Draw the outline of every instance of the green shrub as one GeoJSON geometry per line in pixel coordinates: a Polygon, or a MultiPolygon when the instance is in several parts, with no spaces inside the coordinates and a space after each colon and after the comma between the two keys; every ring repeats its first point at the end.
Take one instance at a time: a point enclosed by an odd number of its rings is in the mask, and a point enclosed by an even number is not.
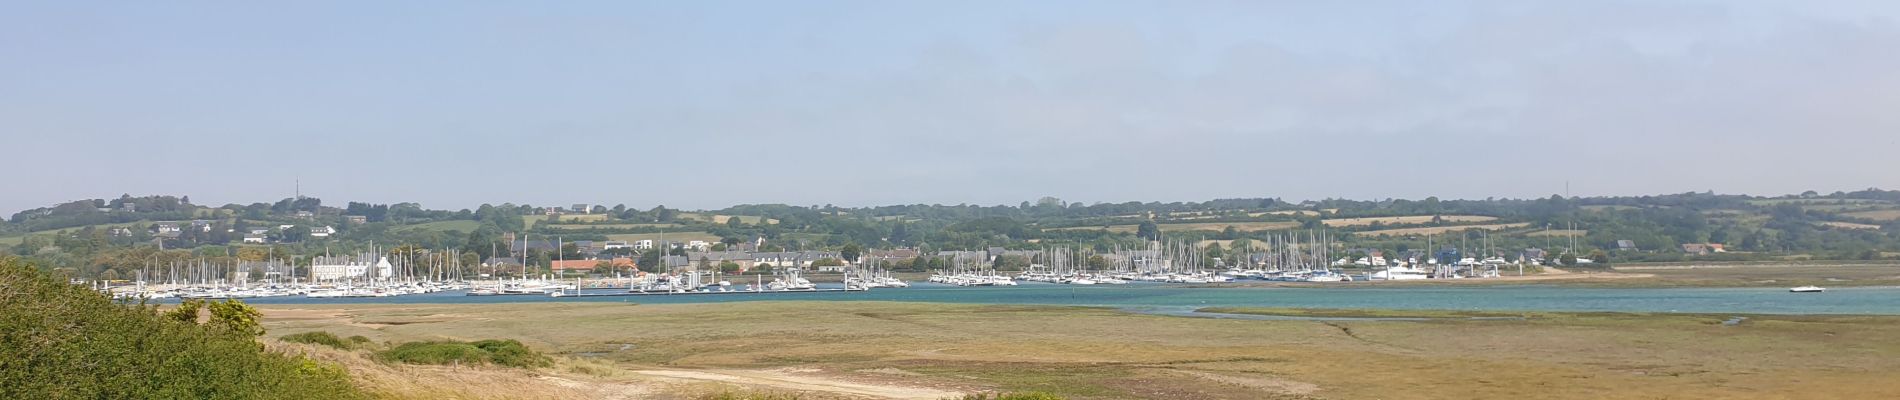
{"type": "Polygon", "coordinates": [[[286,342],[322,345],[344,350],[350,350],[355,347],[352,342],[347,342],[328,332],[322,331],[314,331],[283,336],[279,339],[286,342]]]}
{"type": "Polygon", "coordinates": [[[476,347],[488,352],[493,362],[500,365],[528,368],[537,367],[543,367],[551,365],[551,359],[527,347],[518,341],[511,339],[507,340],[484,340],[471,343],[476,347]]]}
{"type": "MultiPolygon", "coordinates": [[[[202,324],[176,316],[163,316],[146,304],[117,303],[93,290],[50,277],[16,259],[0,255],[0,325],[0,399],[112,398],[268,399],[364,399],[341,368],[292,355],[263,350],[249,326],[215,322],[202,324]]],[[[233,322],[242,322],[247,313],[243,307],[221,306],[233,322]]]]}
{"type": "Polygon", "coordinates": [[[552,364],[551,359],[529,348],[514,340],[484,340],[475,342],[446,341],[412,342],[401,344],[394,348],[377,353],[377,358],[384,361],[414,364],[445,365],[465,365],[492,364],[524,368],[544,367],[552,364]]]}

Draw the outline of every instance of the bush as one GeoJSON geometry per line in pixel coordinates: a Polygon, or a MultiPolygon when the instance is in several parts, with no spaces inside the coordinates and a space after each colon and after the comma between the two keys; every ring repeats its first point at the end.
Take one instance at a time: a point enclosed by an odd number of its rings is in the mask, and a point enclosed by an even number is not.
{"type": "MultiPolygon", "coordinates": [[[[356,346],[351,342],[347,342],[331,333],[323,331],[314,331],[283,336],[279,339],[286,342],[322,345],[344,350],[351,350],[356,346]]],[[[357,339],[362,336],[356,336],[357,339]]]]}
{"type": "MultiPolygon", "coordinates": [[[[0,310],[0,399],[92,398],[291,399],[364,399],[341,368],[288,354],[265,351],[249,330],[218,323],[200,324],[159,315],[156,308],[141,304],[117,303],[91,289],[46,276],[34,268],[8,256],[0,261],[0,310]]],[[[245,317],[243,307],[222,306],[228,317],[245,317]]]]}
{"type": "Polygon", "coordinates": [[[377,359],[388,362],[398,362],[412,364],[445,365],[468,365],[491,364],[524,368],[544,367],[552,364],[551,359],[529,348],[514,340],[484,340],[475,342],[441,341],[403,343],[394,348],[377,353],[377,359]]]}

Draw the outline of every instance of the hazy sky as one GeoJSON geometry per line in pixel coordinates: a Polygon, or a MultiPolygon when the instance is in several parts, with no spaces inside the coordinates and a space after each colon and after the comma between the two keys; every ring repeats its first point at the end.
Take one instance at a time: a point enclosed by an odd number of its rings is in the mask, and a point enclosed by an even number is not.
{"type": "Polygon", "coordinates": [[[273,201],[301,190],[332,203],[417,201],[430,208],[467,208],[484,202],[589,203],[698,208],[747,203],[870,205],[905,203],[1012,204],[1050,194],[1071,201],[1179,201],[1231,197],[1463,198],[1548,196],[1569,186],[1578,195],[1654,194],[1693,191],[1766,194],[1900,186],[1900,2],[1590,2],[959,1],[363,2],[0,2],[0,147],[6,178],[0,186],[0,212],[121,194],[189,194],[200,205],[273,201]]]}

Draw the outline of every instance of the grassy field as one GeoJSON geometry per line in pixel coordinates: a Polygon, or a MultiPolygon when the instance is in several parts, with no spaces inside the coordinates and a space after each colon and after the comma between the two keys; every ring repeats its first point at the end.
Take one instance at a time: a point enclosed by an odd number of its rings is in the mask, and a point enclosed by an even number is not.
{"type": "Polygon", "coordinates": [[[1356,232],[1355,235],[1370,236],[1402,236],[1433,235],[1474,229],[1491,230],[1497,230],[1515,228],[1528,226],[1528,223],[1512,223],[1506,224],[1471,225],[1409,228],[1390,229],[1370,231],[1356,232]]]}
{"type": "Polygon", "coordinates": [[[1792,199],[1764,199],[1748,200],[1747,202],[1754,205],[1763,206],[1769,206],[1783,204],[1797,204],[1804,205],[1827,204],[1886,204],[1887,202],[1881,200],[1865,199],[1805,199],[1796,198],[1792,199]]]}
{"type": "Polygon", "coordinates": [[[448,221],[438,221],[412,225],[402,227],[401,229],[419,229],[439,231],[445,231],[452,230],[466,232],[471,232],[480,227],[480,222],[471,220],[452,220],[448,221]]]}
{"type": "Polygon", "coordinates": [[[1541,230],[1525,233],[1525,236],[1533,237],[1554,236],[1552,237],[1575,236],[1581,237],[1587,235],[1588,231],[1583,230],[1548,229],[1550,230],[1541,230]]]}
{"type": "Polygon", "coordinates": [[[1900,209],[1889,209],[1885,210],[1862,211],[1845,213],[1846,216],[1857,218],[1862,218],[1881,221],[1885,221],[1900,220],[1900,209]]]}
{"type": "MultiPolygon", "coordinates": [[[[85,227],[72,227],[69,228],[35,231],[24,234],[13,235],[0,237],[0,246],[7,246],[16,245],[22,242],[26,236],[35,235],[49,235],[61,232],[75,232],[85,227]]],[[[167,223],[180,224],[188,226],[192,222],[188,221],[154,221],[143,220],[134,222],[99,224],[90,226],[101,230],[120,227],[135,227],[135,229],[142,229],[156,223],[167,223]]]]}
{"type": "Polygon", "coordinates": [[[718,242],[720,238],[705,232],[670,232],[666,233],[616,234],[607,235],[608,240],[621,241],[656,240],[662,239],[672,242],[682,242],[696,240],[711,242],[718,242]]]}
{"type": "MultiPolygon", "coordinates": [[[[1276,222],[1206,222],[1184,223],[1161,223],[1156,225],[1162,232],[1198,231],[1220,231],[1231,225],[1241,231],[1275,230],[1295,228],[1299,226],[1298,222],[1284,221],[1276,222]]],[[[1138,224],[1127,224],[1125,225],[1113,225],[1106,227],[1108,231],[1121,233],[1138,231],[1138,224]]],[[[1078,227],[1058,228],[1054,230],[1090,230],[1103,229],[1103,226],[1084,226],[1078,227]]]]}
{"type": "Polygon", "coordinates": [[[1863,224],[1858,223],[1842,222],[1828,221],[1830,222],[1821,222],[1820,224],[1828,227],[1848,229],[1871,230],[1877,230],[1881,228],[1879,225],[1863,224]]]}
{"type": "Polygon", "coordinates": [[[627,223],[623,224],[552,224],[548,225],[549,228],[559,230],[575,230],[598,229],[626,229],[648,227],[675,227],[681,225],[668,223],[627,223]]]}
{"type": "MultiPolygon", "coordinates": [[[[712,222],[716,224],[726,224],[730,218],[739,218],[742,223],[752,225],[759,224],[762,220],[770,224],[777,224],[779,221],[775,219],[766,219],[760,216],[744,216],[714,215],[712,222]]],[[[884,220],[886,217],[879,217],[879,220],[884,220]]]]}
{"type": "MultiPolygon", "coordinates": [[[[1423,215],[1419,216],[1377,217],[1328,219],[1321,221],[1327,226],[1335,227],[1352,226],[1367,226],[1376,222],[1386,225],[1417,224],[1430,223],[1435,217],[1430,215],[1423,215]]],[[[1445,215],[1437,217],[1442,221],[1448,223],[1481,222],[1494,221],[1496,217],[1468,215],[1445,215]]]]}
{"type": "MultiPolygon", "coordinates": [[[[1351,321],[1273,321],[1153,316],[1096,308],[861,302],[756,302],[667,305],[591,303],[264,305],[265,325],[274,336],[316,330],[393,342],[438,339],[512,338],[557,356],[557,367],[536,371],[531,379],[490,369],[394,367],[344,359],[352,373],[378,384],[416,375],[398,386],[416,397],[489,397],[598,398],[597,387],[638,398],[683,398],[678,392],[707,386],[794,393],[806,398],[943,398],[946,392],[1042,391],[1074,399],[1604,399],[1897,398],[1900,387],[1888,379],[1900,374],[1900,317],[1842,316],[1750,316],[1738,324],[1724,325],[1727,315],[1584,313],[1529,313],[1513,320],[1351,321]]],[[[1347,317],[1386,316],[1391,312],[1226,309],[1235,313],[1347,317]]],[[[1459,312],[1407,311],[1408,316],[1463,317],[1459,312]]]]}

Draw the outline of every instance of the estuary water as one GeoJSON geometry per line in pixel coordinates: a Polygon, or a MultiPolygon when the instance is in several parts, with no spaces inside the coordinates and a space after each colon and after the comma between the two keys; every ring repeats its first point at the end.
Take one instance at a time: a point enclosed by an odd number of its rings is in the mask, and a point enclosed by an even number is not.
{"type": "MultiPolygon", "coordinates": [[[[466,296],[460,291],[381,298],[338,298],[316,299],[297,297],[245,299],[254,304],[486,303],[525,302],[621,302],[654,304],[677,303],[714,303],[744,301],[891,301],[948,303],[1100,306],[1135,310],[1150,309],[1181,310],[1202,307],[1267,307],[1357,309],[1425,309],[1491,311],[1590,311],[1777,314],[1865,314],[1900,315],[1900,287],[1833,288],[1824,293],[1790,293],[1784,288],[1597,288],[1533,285],[1514,286],[1406,287],[1351,287],[1349,283],[1338,287],[1264,288],[1188,288],[1158,284],[1101,285],[1087,286],[1029,283],[1013,287],[961,287],[920,283],[911,288],[879,289],[859,292],[772,293],[571,297],[525,296],[466,296]]],[[[586,290],[586,294],[616,294],[625,290],[586,290]]]]}

